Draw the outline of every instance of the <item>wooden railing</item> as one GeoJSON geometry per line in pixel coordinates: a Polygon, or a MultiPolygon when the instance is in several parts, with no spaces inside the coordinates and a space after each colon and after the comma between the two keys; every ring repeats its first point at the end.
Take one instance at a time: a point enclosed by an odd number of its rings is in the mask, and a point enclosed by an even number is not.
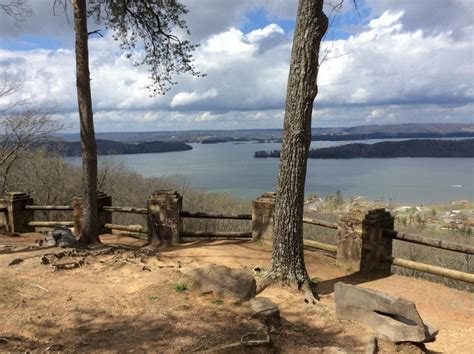
{"type": "MultiPolygon", "coordinates": [[[[54,220],[41,221],[41,220],[28,221],[28,226],[35,228],[36,227],[48,227],[61,226],[74,227],[74,221],[54,220]]],[[[55,211],[73,211],[73,207],[68,205],[25,205],[24,208],[25,210],[36,211],[44,211],[48,212],[55,211]]]]}
{"type": "MultiPolygon", "coordinates": [[[[252,239],[252,232],[233,232],[229,231],[221,232],[199,231],[184,231],[180,234],[182,238],[191,238],[195,239],[204,238],[216,238],[218,239],[222,238],[229,239],[252,239]]],[[[200,212],[180,211],[180,217],[185,218],[215,219],[232,220],[252,220],[252,214],[228,214],[218,213],[200,212]]]]}
{"type": "MultiPolygon", "coordinates": [[[[212,231],[195,231],[183,230],[182,224],[175,228],[179,233],[177,240],[193,238],[197,239],[204,238],[217,239],[221,238],[238,239],[251,239],[262,230],[262,220],[268,224],[272,234],[273,226],[273,214],[268,214],[268,208],[264,210],[265,217],[258,216],[259,211],[254,208],[252,214],[236,214],[184,211],[175,205],[168,206],[169,200],[162,205],[163,209],[175,213],[173,217],[164,221],[157,219],[161,209],[150,209],[150,203],[147,208],[137,207],[104,205],[111,204],[111,198],[102,194],[100,197],[104,202],[98,206],[103,230],[115,230],[132,235],[147,235],[148,241],[153,230],[139,225],[120,225],[112,222],[112,213],[126,213],[147,216],[149,225],[158,222],[166,226],[177,222],[181,223],[180,218],[193,218],[252,221],[252,232],[212,231]]],[[[1,211],[7,214],[12,211],[24,211],[24,215],[20,215],[15,221],[10,220],[12,227],[20,229],[25,225],[30,228],[41,227],[53,227],[57,225],[79,227],[82,204],[73,201],[73,205],[34,205],[31,198],[26,193],[11,193],[8,199],[2,200],[1,211]],[[35,220],[33,214],[37,211],[49,212],[54,211],[73,211],[75,221],[67,220],[35,220]]],[[[390,228],[382,227],[380,239],[395,240],[446,250],[467,255],[474,255],[474,246],[436,239],[420,235],[400,232],[393,229],[393,221],[390,228]]],[[[387,255],[382,257],[379,262],[445,277],[470,283],[474,283],[474,274],[454,270],[391,256],[391,243],[387,255]]],[[[341,235],[338,236],[338,246],[317,241],[304,239],[304,244],[306,248],[323,250],[327,252],[336,253],[338,259],[341,245],[341,235]]],[[[304,218],[303,223],[340,231],[352,223],[342,225],[345,221],[341,219],[337,223],[316,219],[304,218]]],[[[374,219],[380,213],[390,214],[381,209],[368,211],[364,220],[370,228],[374,219]]],[[[263,203],[268,203],[272,196],[265,194],[263,203]]],[[[372,246],[375,240],[370,240],[368,247],[372,246]]],[[[176,194],[163,194],[175,198],[176,194]]],[[[160,203],[160,194],[155,203],[160,203]]],[[[364,236],[361,236],[360,241],[364,243],[364,236]]],[[[381,241],[379,247],[385,247],[381,241]]],[[[14,230],[11,232],[22,232],[14,230]]]]}
{"type": "Polygon", "coordinates": [[[223,214],[219,213],[199,212],[181,211],[180,216],[184,218],[192,218],[215,219],[224,219],[245,220],[252,220],[252,215],[250,214],[223,214]]]}
{"type": "MultiPolygon", "coordinates": [[[[399,232],[394,230],[384,229],[383,236],[389,238],[407,242],[436,248],[465,254],[470,255],[474,255],[474,246],[456,243],[448,241],[440,240],[420,235],[399,232]]],[[[392,265],[423,272],[469,283],[474,283],[474,274],[432,265],[404,259],[396,257],[387,257],[382,260],[392,265]]],[[[338,247],[336,246],[316,241],[304,239],[304,246],[308,248],[315,248],[334,253],[338,253],[338,247]]],[[[332,229],[337,229],[337,224],[315,219],[304,219],[302,222],[332,229]]]]}
{"type": "Polygon", "coordinates": [[[67,205],[56,206],[52,205],[27,205],[23,208],[26,210],[45,211],[72,211],[74,207],[67,205]]]}

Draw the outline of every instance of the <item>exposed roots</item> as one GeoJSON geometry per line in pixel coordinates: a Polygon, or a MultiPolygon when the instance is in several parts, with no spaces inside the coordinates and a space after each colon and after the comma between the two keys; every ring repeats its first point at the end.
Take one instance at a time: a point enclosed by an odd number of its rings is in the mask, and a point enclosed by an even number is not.
{"type": "Polygon", "coordinates": [[[273,272],[269,271],[266,271],[262,276],[262,277],[257,279],[256,290],[256,294],[260,293],[277,280],[273,272]]]}
{"type": "Polygon", "coordinates": [[[284,279],[273,272],[269,270],[262,275],[262,277],[257,280],[257,289],[256,293],[259,294],[269,286],[275,283],[279,283],[300,291],[304,293],[304,302],[307,304],[316,306],[320,309],[319,313],[323,314],[328,313],[326,309],[320,302],[319,296],[317,294],[309,277],[305,277],[303,281],[284,279]]]}
{"type": "Polygon", "coordinates": [[[157,242],[156,241],[154,242],[148,243],[148,244],[141,248],[141,249],[148,250],[155,252],[161,251],[169,247],[170,247],[171,244],[168,242],[161,242],[163,241],[157,242]]]}

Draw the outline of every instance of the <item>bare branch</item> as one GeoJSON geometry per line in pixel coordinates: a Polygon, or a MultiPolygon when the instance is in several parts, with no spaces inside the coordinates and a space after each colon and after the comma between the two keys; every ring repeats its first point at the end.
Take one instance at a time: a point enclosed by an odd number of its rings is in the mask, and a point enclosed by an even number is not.
{"type": "Polygon", "coordinates": [[[24,21],[34,13],[31,8],[28,0],[10,0],[5,2],[4,1],[0,2],[0,11],[2,11],[6,14],[14,19],[17,26],[19,23],[24,21]]]}
{"type": "Polygon", "coordinates": [[[99,35],[99,36],[103,38],[105,37],[101,34],[101,30],[99,29],[95,30],[90,32],[88,32],[88,36],[95,34],[99,35]]]}

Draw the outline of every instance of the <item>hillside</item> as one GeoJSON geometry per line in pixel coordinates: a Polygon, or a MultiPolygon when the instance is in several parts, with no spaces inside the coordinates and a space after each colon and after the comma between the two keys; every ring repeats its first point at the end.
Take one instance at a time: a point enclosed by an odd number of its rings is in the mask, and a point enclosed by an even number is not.
{"type": "MultiPolygon", "coordinates": [[[[431,124],[405,124],[383,125],[369,125],[350,127],[320,127],[312,129],[312,139],[321,141],[344,140],[386,139],[401,138],[434,138],[457,137],[474,137],[474,124],[443,124],[433,123],[431,124]]],[[[109,132],[95,133],[98,139],[135,143],[147,141],[177,141],[187,143],[215,143],[237,141],[277,141],[282,139],[282,129],[243,129],[239,130],[204,130],[170,131],[130,132],[109,132]]],[[[79,141],[79,134],[61,134],[60,139],[68,141],[79,141]]]]}
{"type": "MultiPolygon", "coordinates": [[[[132,144],[108,140],[97,140],[97,149],[98,155],[130,154],[155,153],[178,151],[192,150],[192,146],[186,144],[181,142],[174,142],[154,141],[132,144]]],[[[48,141],[34,146],[34,148],[44,148],[51,152],[55,152],[67,157],[81,156],[81,143],[76,141],[72,142],[62,141],[48,141]]]]}
{"type": "MultiPolygon", "coordinates": [[[[414,139],[416,140],[394,141],[387,141],[371,144],[366,144],[358,143],[318,149],[311,149],[309,152],[309,158],[320,159],[339,159],[362,158],[384,158],[407,157],[431,157],[438,158],[467,157],[474,157],[474,139],[456,140],[424,140],[414,139]]],[[[268,151],[257,151],[254,155],[255,158],[280,157],[280,150],[268,151]]]]}

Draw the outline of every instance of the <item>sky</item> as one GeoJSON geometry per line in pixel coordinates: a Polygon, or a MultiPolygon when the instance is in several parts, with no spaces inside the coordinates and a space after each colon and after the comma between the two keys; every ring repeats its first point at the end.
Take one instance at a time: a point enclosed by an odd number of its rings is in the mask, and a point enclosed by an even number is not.
{"type": "MultiPolygon", "coordinates": [[[[152,131],[169,130],[281,128],[283,124],[287,79],[297,7],[297,0],[182,0],[189,11],[185,18],[191,34],[191,41],[200,45],[194,54],[196,68],[206,77],[194,77],[184,74],[176,77],[178,84],[162,96],[150,97],[147,67],[136,67],[121,51],[110,32],[104,32],[104,39],[96,35],[89,40],[92,97],[96,131],[152,131]]],[[[321,62],[318,80],[319,92],[314,105],[312,127],[334,127],[373,124],[422,123],[474,123],[474,0],[357,0],[357,10],[351,0],[345,0],[340,10],[333,7],[341,0],[326,0],[325,13],[330,17],[330,26],[321,48],[321,62]]],[[[23,84],[16,93],[0,99],[0,107],[25,99],[34,105],[53,109],[55,118],[63,124],[67,133],[79,130],[75,75],[73,17],[61,11],[53,13],[52,0],[29,0],[33,14],[19,23],[0,11],[0,72],[18,78],[23,84]]],[[[89,30],[101,29],[91,21],[89,30]]]]}

